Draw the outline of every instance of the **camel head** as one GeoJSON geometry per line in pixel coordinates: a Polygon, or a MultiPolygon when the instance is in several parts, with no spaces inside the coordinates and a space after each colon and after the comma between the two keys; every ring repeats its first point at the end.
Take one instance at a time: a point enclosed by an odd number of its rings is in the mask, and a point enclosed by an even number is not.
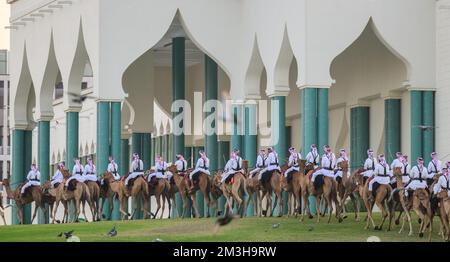
{"type": "Polygon", "coordinates": [[[222,176],[222,172],[224,171],[219,170],[213,178],[212,183],[213,184],[216,186],[218,186],[220,183],[222,176]]]}
{"type": "Polygon", "coordinates": [[[402,175],[401,167],[394,167],[393,173],[395,177],[401,179],[402,175]]]}
{"type": "Polygon", "coordinates": [[[242,163],[242,168],[244,171],[244,175],[247,176],[248,172],[249,161],[247,160],[243,160],[242,163]]]}
{"type": "Polygon", "coordinates": [[[167,166],[169,167],[167,168],[169,172],[171,172],[173,174],[177,174],[178,172],[176,166],[177,165],[169,165],[171,166],[167,166]]]}
{"type": "Polygon", "coordinates": [[[103,175],[103,177],[104,181],[108,181],[108,182],[112,181],[116,181],[115,180],[112,173],[110,172],[105,172],[103,175]]]}
{"type": "Polygon", "coordinates": [[[364,181],[362,173],[362,171],[363,170],[359,169],[355,172],[354,172],[353,176],[358,185],[362,185],[365,183],[363,183],[364,181]]]}
{"type": "Polygon", "coordinates": [[[340,168],[344,171],[348,171],[348,164],[349,166],[348,160],[345,160],[339,163],[340,168]]]}

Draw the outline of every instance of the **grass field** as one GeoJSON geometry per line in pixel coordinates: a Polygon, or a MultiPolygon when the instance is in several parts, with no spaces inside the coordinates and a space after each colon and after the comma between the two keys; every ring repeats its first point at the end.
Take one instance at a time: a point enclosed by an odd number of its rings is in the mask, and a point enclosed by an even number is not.
{"type": "MultiPolygon", "coordinates": [[[[369,236],[378,236],[383,242],[388,241],[402,242],[425,241],[426,237],[422,239],[418,237],[418,226],[416,217],[414,215],[414,236],[408,237],[406,232],[398,234],[399,226],[394,226],[393,231],[387,232],[385,227],[382,231],[364,230],[364,222],[356,222],[350,216],[340,225],[334,218],[331,224],[327,224],[325,218],[318,224],[315,219],[302,222],[294,218],[253,218],[235,219],[228,225],[223,227],[215,234],[215,219],[156,220],[88,223],[51,225],[9,226],[0,228],[0,242],[64,242],[65,239],[57,237],[58,233],[74,230],[74,235],[80,238],[81,242],[106,241],[128,241],[151,242],[157,238],[170,242],[222,241],[227,242],[233,241],[244,242],[273,242],[295,241],[305,242],[310,241],[316,242],[320,241],[343,242],[365,242],[369,236]],[[115,223],[118,233],[116,237],[108,237],[107,234],[115,223]],[[272,224],[280,224],[278,228],[273,228],[272,224]]],[[[433,241],[443,241],[438,234],[439,222],[437,217],[434,222],[433,241]]],[[[380,215],[376,214],[377,223],[380,215]]]]}

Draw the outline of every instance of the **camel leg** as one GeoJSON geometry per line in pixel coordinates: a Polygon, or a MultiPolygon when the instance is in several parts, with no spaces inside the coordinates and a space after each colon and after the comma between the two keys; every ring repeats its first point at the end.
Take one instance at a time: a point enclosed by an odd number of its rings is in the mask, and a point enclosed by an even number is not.
{"type": "Polygon", "coordinates": [[[200,216],[197,205],[196,200],[195,192],[194,192],[191,194],[192,206],[194,208],[196,215],[196,217],[200,217],[200,216]]]}
{"type": "Polygon", "coordinates": [[[0,214],[2,218],[3,222],[5,226],[7,225],[6,220],[4,214],[4,212],[2,211],[0,211],[0,214]]]}
{"type": "MultiPolygon", "coordinates": [[[[253,208],[253,210],[255,206],[253,205],[255,205],[253,195],[251,194],[249,194],[249,198],[247,202],[245,204],[244,210],[246,214],[250,203],[251,202],[252,202],[253,208]]],[[[256,212],[255,214],[257,214],[256,212]]]]}
{"type": "Polygon", "coordinates": [[[39,205],[36,203],[35,204],[33,215],[31,220],[31,224],[33,224],[34,219],[35,219],[38,212],[39,205]]]}
{"type": "MultiPolygon", "coordinates": [[[[182,213],[181,217],[184,219],[186,216],[187,200],[187,194],[184,192],[182,195],[182,213]]],[[[180,215],[179,216],[180,218],[180,215]]]]}
{"type": "Polygon", "coordinates": [[[381,211],[382,213],[382,220],[379,226],[375,227],[375,230],[382,230],[382,228],[386,219],[388,215],[387,211],[383,203],[384,202],[381,202],[377,201],[376,204],[381,211]]]}
{"type": "Polygon", "coordinates": [[[317,222],[318,224],[320,221],[321,214],[320,205],[321,201],[320,196],[316,196],[315,198],[316,206],[317,222]]]}
{"type": "Polygon", "coordinates": [[[349,195],[353,204],[354,208],[355,216],[355,221],[359,222],[360,220],[360,206],[358,201],[357,198],[354,193],[353,193],[349,195]]]}
{"type": "Polygon", "coordinates": [[[158,213],[161,208],[160,195],[155,195],[155,199],[157,203],[157,209],[154,215],[153,214],[153,219],[156,219],[156,217],[158,213]]]}
{"type": "MultiPolygon", "coordinates": [[[[328,222],[326,223],[330,224],[331,222],[331,221],[333,210],[332,202],[330,193],[327,197],[325,197],[326,202],[328,207],[328,222]]],[[[340,207],[336,207],[337,210],[340,207]]],[[[337,211],[336,211],[337,213],[339,212],[337,211]]]]}
{"type": "Polygon", "coordinates": [[[165,199],[164,194],[160,196],[162,199],[162,209],[160,217],[160,219],[163,219],[163,217],[165,209],[165,199]]]}
{"type": "MultiPolygon", "coordinates": [[[[86,221],[87,223],[88,221],[86,213],[86,208],[85,210],[86,205],[86,201],[81,201],[82,208],[82,212],[84,217],[86,221]]],[[[95,221],[95,213],[92,208],[92,205],[90,205],[90,207],[92,215],[92,221],[95,221]]]]}
{"type": "Polygon", "coordinates": [[[209,192],[203,192],[204,200],[204,201],[206,204],[206,213],[207,211],[206,217],[209,218],[210,216],[210,199],[209,192]]]}

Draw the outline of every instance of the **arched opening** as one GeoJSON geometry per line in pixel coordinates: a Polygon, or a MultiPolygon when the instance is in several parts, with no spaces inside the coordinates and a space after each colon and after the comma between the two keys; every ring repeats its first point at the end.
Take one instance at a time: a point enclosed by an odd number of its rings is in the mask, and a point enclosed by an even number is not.
{"type": "Polygon", "coordinates": [[[331,75],[335,82],[330,89],[329,103],[330,109],[329,117],[330,121],[330,143],[333,149],[345,148],[350,151],[352,164],[351,165],[355,168],[362,164],[366,156],[366,151],[370,146],[378,154],[384,153],[389,161],[395,154],[394,147],[396,151],[409,152],[408,140],[410,136],[408,127],[401,130],[401,126],[409,126],[409,94],[403,84],[408,76],[408,67],[403,58],[389,47],[379,34],[374,23],[371,19],[362,33],[350,46],[334,59],[331,65],[331,75]],[[394,130],[384,125],[395,114],[398,127],[394,130]],[[391,102],[394,106],[392,112],[385,114],[389,110],[391,102]],[[386,137],[385,133],[390,133],[386,137]]]}

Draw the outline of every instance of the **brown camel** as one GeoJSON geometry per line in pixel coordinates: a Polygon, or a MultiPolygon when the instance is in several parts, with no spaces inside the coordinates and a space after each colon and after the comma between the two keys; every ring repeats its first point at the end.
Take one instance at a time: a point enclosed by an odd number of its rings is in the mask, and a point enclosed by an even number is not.
{"type": "Polygon", "coordinates": [[[199,218],[200,214],[198,210],[196,198],[196,192],[199,190],[203,193],[204,201],[206,204],[207,208],[206,213],[207,211],[206,217],[210,217],[210,213],[211,203],[210,195],[211,191],[212,179],[209,175],[202,172],[200,172],[197,176],[196,182],[192,180],[192,187],[189,191],[194,209],[196,214],[196,217],[199,218]]]}
{"type": "Polygon", "coordinates": [[[32,186],[28,188],[23,196],[22,195],[20,190],[25,185],[23,184],[20,185],[13,191],[10,186],[10,182],[9,178],[3,179],[3,185],[7,194],[7,197],[15,201],[17,207],[16,210],[16,214],[19,220],[19,224],[24,224],[23,209],[26,205],[35,202],[35,207],[31,222],[32,224],[38,212],[38,208],[40,208],[42,212],[42,217],[45,224],[46,220],[45,214],[46,210],[41,187],[39,186],[32,186]]]}
{"type": "Polygon", "coordinates": [[[301,159],[299,163],[300,169],[299,167],[299,172],[294,172],[291,179],[288,184],[288,180],[284,175],[288,167],[285,165],[281,168],[282,172],[281,181],[281,185],[284,191],[288,192],[288,216],[293,215],[297,216],[301,210],[302,194],[302,183],[305,178],[304,173],[306,161],[301,159]],[[291,205],[291,199],[295,200],[291,205]],[[292,207],[293,204],[293,209],[292,207]]]}
{"type": "MultiPolygon", "coordinates": [[[[142,203],[142,207],[144,215],[144,219],[146,219],[148,214],[149,214],[148,207],[149,192],[148,185],[146,180],[143,176],[139,176],[134,179],[134,181],[133,185],[131,189],[130,196],[132,196],[133,202],[133,211],[131,214],[130,219],[133,219],[138,207],[138,199],[139,195],[141,195],[142,203]]],[[[126,199],[128,199],[128,196],[126,196],[126,199]]],[[[124,183],[124,179],[123,182],[121,183],[124,183]]]]}
{"type": "MultiPolygon", "coordinates": [[[[261,184],[262,195],[267,197],[267,203],[266,210],[262,212],[266,214],[270,207],[270,215],[272,217],[277,204],[277,199],[279,202],[278,217],[282,217],[282,213],[283,201],[282,196],[281,179],[281,175],[280,171],[276,170],[273,170],[266,173],[268,174],[263,174],[260,182],[261,184]],[[274,205],[272,208],[272,194],[275,193],[275,198],[274,205]],[[265,176],[270,175],[269,179],[265,178],[265,176]]],[[[260,201],[260,208],[262,211],[262,201],[260,201]]]]}
{"type": "Polygon", "coordinates": [[[338,164],[341,169],[343,173],[341,182],[337,186],[340,203],[343,213],[343,218],[347,217],[346,215],[345,202],[349,196],[354,206],[355,218],[356,221],[360,221],[360,207],[357,182],[356,180],[356,176],[354,175],[350,177],[348,175],[348,165],[349,165],[348,161],[343,161],[338,164]]]}
{"type": "Polygon", "coordinates": [[[406,196],[404,187],[405,185],[403,184],[402,179],[403,175],[400,167],[395,167],[393,171],[393,173],[396,179],[396,183],[397,187],[392,191],[390,199],[394,201],[394,203],[400,203],[402,210],[400,213],[399,217],[400,219],[401,213],[405,213],[401,227],[399,231],[399,234],[403,232],[406,220],[408,221],[409,227],[409,231],[408,236],[412,236],[413,234],[412,220],[411,217],[412,201],[406,196]]]}
{"type": "MultiPolygon", "coordinates": [[[[170,186],[169,182],[165,179],[159,179],[154,176],[148,184],[148,191],[149,203],[151,203],[150,198],[152,197],[150,196],[155,196],[156,201],[157,205],[157,209],[155,213],[153,215],[154,220],[160,210],[162,211],[161,213],[160,218],[162,220],[165,209],[166,198],[169,202],[169,206],[170,204],[170,197],[169,199],[170,186]],[[161,210],[161,199],[162,201],[162,210],[161,210]]],[[[150,170],[146,172],[145,180],[148,181],[147,176],[154,172],[153,170],[150,170]]],[[[151,212],[151,208],[150,206],[150,210],[151,212]]],[[[170,206],[169,209],[170,211],[170,206]]]]}
{"type": "MultiPolygon", "coordinates": [[[[226,179],[231,181],[229,183],[221,183],[220,187],[222,191],[227,203],[225,207],[225,214],[227,214],[229,210],[233,210],[232,199],[237,205],[237,211],[242,218],[244,214],[244,200],[246,195],[248,195],[245,184],[246,182],[244,171],[240,171],[235,173],[231,179],[230,178],[226,179]]],[[[218,181],[220,182],[222,178],[222,172],[218,172],[214,179],[215,182],[218,181]]],[[[244,160],[242,165],[244,170],[246,170],[248,166],[248,161],[244,160]]]]}
{"type": "Polygon", "coordinates": [[[126,198],[124,191],[124,181],[123,176],[120,181],[116,181],[112,173],[110,172],[105,172],[103,176],[103,180],[106,187],[106,191],[104,187],[101,189],[101,193],[102,203],[100,209],[102,211],[106,199],[108,199],[110,204],[109,205],[109,212],[106,218],[108,221],[111,217],[114,206],[114,197],[118,198],[119,206],[119,212],[120,210],[122,221],[126,217],[132,216],[128,212],[124,210],[124,201],[126,198]]]}
{"type": "Polygon", "coordinates": [[[249,176],[245,179],[247,180],[245,184],[246,185],[246,189],[249,196],[249,199],[246,204],[245,211],[247,211],[250,203],[251,201],[254,210],[254,214],[260,217],[262,216],[262,212],[261,208],[258,208],[258,204],[259,206],[261,202],[261,185],[259,180],[258,179],[258,174],[256,174],[252,177],[249,176]],[[255,193],[256,195],[256,202],[255,199],[255,193]]]}
{"type": "MultiPolygon", "coordinates": [[[[187,199],[188,189],[187,179],[186,176],[188,176],[189,170],[188,170],[184,173],[179,173],[175,165],[172,165],[168,167],[168,171],[170,171],[173,175],[172,179],[174,184],[170,186],[170,198],[173,199],[173,205],[176,211],[177,211],[178,217],[185,218],[186,214],[187,199]],[[176,200],[175,196],[177,192],[179,192],[181,196],[182,202],[182,214],[180,215],[178,211],[176,200]]],[[[169,213],[169,219],[170,217],[170,211],[169,213]]]]}
{"type": "MultiPolygon", "coordinates": [[[[101,221],[100,217],[103,209],[99,210],[100,189],[100,188],[97,182],[89,181],[87,181],[83,183],[85,183],[89,189],[90,197],[87,201],[90,207],[93,216],[92,221],[101,221]]],[[[83,206],[83,210],[84,210],[86,201],[82,201],[83,206]]]]}
{"type": "Polygon", "coordinates": [[[419,229],[419,237],[423,237],[425,230],[428,225],[429,231],[429,240],[430,242],[432,237],[433,217],[429,195],[426,189],[421,189],[419,188],[414,191],[413,198],[413,209],[419,217],[421,221],[419,229]]]}
{"type": "Polygon", "coordinates": [[[440,212],[441,221],[443,229],[442,235],[444,240],[448,242],[449,240],[450,242],[450,228],[449,224],[450,212],[450,199],[448,193],[448,189],[443,189],[439,192],[437,196],[439,200],[440,212]]]}
{"type": "Polygon", "coordinates": [[[315,177],[318,186],[316,190],[313,183],[311,179],[313,174],[316,170],[310,170],[306,177],[311,195],[315,197],[317,218],[317,222],[320,222],[321,213],[320,208],[320,204],[322,196],[325,200],[327,205],[328,211],[328,223],[330,223],[333,211],[333,201],[336,208],[336,218],[338,218],[339,223],[343,221],[340,213],[341,209],[339,201],[337,199],[337,183],[334,179],[320,174],[315,177]]]}
{"type": "Polygon", "coordinates": [[[392,191],[391,185],[379,185],[376,191],[375,201],[370,196],[371,193],[368,188],[370,180],[368,178],[364,184],[364,176],[360,173],[356,173],[355,175],[358,181],[358,185],[365,185],[359,187],[359,193],[362,197],[367,210],[367,217],[366,230],[369,226],[370,221],[375,230],[382,230],[382,227],[388,215],[389,215],[389,222],[388,231],[390,231],[393,216],[393,212],[387,212],[389,211],[393,211],[392,204],[388,199],[392,191]],[[382,220],[379,226],[376,226],[372,216],[372,210],[375,203],[382,212],[382,220]],[[389,206],[387,211],[385,207],[386,203],[389,206]]]}

